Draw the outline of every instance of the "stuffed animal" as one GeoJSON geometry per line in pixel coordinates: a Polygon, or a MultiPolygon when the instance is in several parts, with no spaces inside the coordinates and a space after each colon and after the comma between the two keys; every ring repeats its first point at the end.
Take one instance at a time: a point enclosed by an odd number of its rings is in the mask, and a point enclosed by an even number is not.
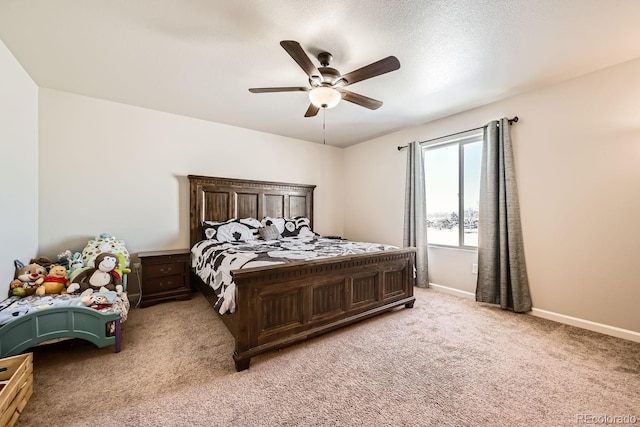
{"type": "Polygon", "coordinates": [[[116,254],[119,260],[119,266],[114,270],[120,275],[123,280],[123,288],[125,284],[124,278],[126,277],[123,275],[131,273],[131,269],[125,267],[126,263],[125,257],[123,253],[119,253],[117,254],[116,254]]]}
{"type": "Polygon", "coordinates": [[[67,270],[69,273],[70,267],[70,263],[73,255],[71,251],[67,249],[57,255],[57,260],[56,264],[59,265],[63,265],[67,270]]]}
{"type": "Polygon", "coordinates": [[[52,260],[46,257],[36,257],[38,258],[33,258],[30,260],[30,264],[34,263],[39,265],[43,267],[48,271],[52,264],[52,260]]]}
{"type": "Polygon", "coordinates": [[[55,264],[50,267],[49,273],[46,277],[38,279],[35,283],[39,285],[35,293],[38,297],[47,294],[66,294],[68,290],[66,290],[69,285],[69,281],[67,278],[67,270],[64,266],[55,264]]]}
{"type": "Polygon", "coordinates": [[[103,292],[109,290],[121,293],[123,289],[121,276],[116,270],[119,264],[118,256],[110,253],[101,253],[95,259],[95,267],[84,270],[76,277],[71,285],[67,288],[67,292],[71,293],[79,290],[83,293],[89,289],[103,292]]]}
{"type": "Polygon", "coordinates": [[[82,297],[78,305],[83,305],[94,309],[99,310],[110,307],[113,305],[112,301],[105,295],[95,293],[97,294],[93,294],[87,295],[82,297]]]}
{"type": "Polygon", "coordinates": [[[47,275],[47,271],[45,267],[35,263],[25,265],[18,260],[14,260],[14,264],[16,268],[15,280],[10,283],[10,296],[25,297],[34,294],[38,286],[36,283],[37,280],[43,278],[47,275]]]}
{"type": "Polygon", "coordinates": [[[120,266],[123,268],[129,268],[130,256],[123,240],[119,240],[114,236],[108,233],[103,233],[89,241],[83,250],[81,255],[84,266],[89,267],[96,267],[95,263],[95,259],[100,253],[123,254],[126,261],[120,266]]]}
{"type": "Polygon", "coordinates": [[[68,273],[70,279],[74,277],[76,272],[77,271],[83,268],[84,268],[84,263],[82,260],[82,254],[79,252],[75,252],[71,257],[69,263],[68,273]]]}

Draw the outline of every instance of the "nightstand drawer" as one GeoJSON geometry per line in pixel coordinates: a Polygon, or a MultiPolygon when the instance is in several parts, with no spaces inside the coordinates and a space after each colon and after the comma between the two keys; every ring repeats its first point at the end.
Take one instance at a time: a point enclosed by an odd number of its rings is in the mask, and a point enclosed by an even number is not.
{"type": "Polygon", "coordinates": [[[185,262],[170,262],[172,263],[159,264],[155,264],[145,265],[145,275],[149,278],[160,276],[178,275],[182,275],[185,271],[185,262]]]}
{"type": "Polygon", "coordinates": [[[157,292],[161,292],[174,289],[181,288],[185,287],[185,281],[183,275],[178,274],[178,275],[150,278],[145,281],[145,290],[152,293],[157,292]]]}
{"type": "Polygon", "coordinates": [[[179,299],[181,300],[190,299],[191,295],[190,280],[190,253],[188,249],[180,249],[176,250],[167,250],[148,252],[143,252],[138,254],[142,266],[140,287],[141,293],[140,306],[146,307],[168,299],[179,299]]]}

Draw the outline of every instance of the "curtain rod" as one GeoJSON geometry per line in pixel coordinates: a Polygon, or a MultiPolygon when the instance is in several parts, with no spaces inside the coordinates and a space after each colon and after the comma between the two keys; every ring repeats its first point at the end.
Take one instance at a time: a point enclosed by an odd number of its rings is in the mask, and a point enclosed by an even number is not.
{"type": "MultiPolygon", "coordinates": [[[[423,141],[420,141],[420,145],[421,144],[434,141],[445,138],[469,132],[476,130],[482,129],[486,127],[486,125],[479,127],[462,131],[447,135],[423,141]]],[[[513,118],[508,120],[510,124],[517,123],[519,119],[517,115],[513,118]]],[[[398,151],[408,147],[407,145],[403,146],[399,146],[397,147],[398,151]]]]}

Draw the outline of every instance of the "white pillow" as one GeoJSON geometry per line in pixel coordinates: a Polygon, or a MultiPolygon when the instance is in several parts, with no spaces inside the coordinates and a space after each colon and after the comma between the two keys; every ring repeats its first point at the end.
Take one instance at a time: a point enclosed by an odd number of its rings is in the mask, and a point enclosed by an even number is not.
{"type": "Polygon", "coordinates": [[[241,219],[232,219],[222,222],[208,221],[204,221],[202,225],[203,229],[203,237],[206,239],[215,240],[219,242],[232,242],[253,240],[258,238],[258,230],[261,226],[261,222],[254,218],[245,218],[241,219]]]}

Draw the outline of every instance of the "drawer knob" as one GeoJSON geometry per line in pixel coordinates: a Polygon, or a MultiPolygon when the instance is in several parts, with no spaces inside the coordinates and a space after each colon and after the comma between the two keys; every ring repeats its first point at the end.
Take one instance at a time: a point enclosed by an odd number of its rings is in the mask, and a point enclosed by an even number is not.
{"type": "Polygon", "coordinates": [[[167,267],[169,268],[166,268],[166,270],[163,268],[161,268],[161,272],[166,272],[164,271],[169,272],[173,269],[171,267],[167,267]]]}

